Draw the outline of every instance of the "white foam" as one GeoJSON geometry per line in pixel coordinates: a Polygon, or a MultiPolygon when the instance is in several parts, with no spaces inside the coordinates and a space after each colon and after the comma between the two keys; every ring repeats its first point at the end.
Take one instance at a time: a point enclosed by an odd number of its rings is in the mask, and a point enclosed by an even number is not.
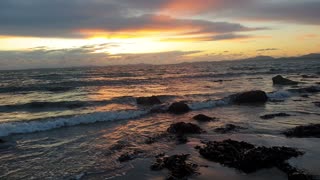
{"type": "Polygon", "coordinates": [[[284,99],[288,98],[292,96],[292,93],[284,90],[280,91],[279,91],[268,93],[267,96],[271,99],[284,99]]]}
{"type": "Polygon", "coordinates": [[[12,135],[10,134],[30,133],[49,130],[63,127],[79,125],[80,124],[89,124],[99,122],[109,121],[122,120],[137,118],[141,116],[145,115],[149,113],[149,111],[143,111],[132,110],[128,111],[117,111],[101,112],[77,116],[60,118],[56,118],[48,120],[27,121],[21,122],[23,121],[17,122],[9,122],[0,124],[0,137],[5,136],[12,135]]]}
{"type": "Polygon", "coordinates": [[[192,110],[196,110],[209,108],[213,108],[221,106],[229,105],[230,104],[230,100],[229,98],[225,98],[220,100],[215,100],[200,102],[196,102],[189,105],[192,110]]]}

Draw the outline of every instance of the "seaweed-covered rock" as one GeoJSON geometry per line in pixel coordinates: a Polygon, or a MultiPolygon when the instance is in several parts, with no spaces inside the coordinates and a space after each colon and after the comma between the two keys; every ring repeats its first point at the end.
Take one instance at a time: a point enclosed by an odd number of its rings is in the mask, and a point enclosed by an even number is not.
{"type": "Polygon", "coordinates": [[[158,171],[158,170],[167,169],[170,171],[170,176],[166,179],[185,179],[190,176],[196,174],[197,172],[198,165],[191,163],[187,162],[188,159],[190,155],[188,154],[183,154],[181,155],[166,156],[160,155],[162,156],[157,156],[156,162],[152,165],[150,166],[151,170],[158,171]]]}
{"type": "Polygon", "coordinates": [[[304,154],[296,149],[285,147],[269,147],[271,148],[263,147],[257,147],[251,144],[244,142],[240,142],[229,139],[221,142],[207,142],[204,147],[199,148],[199,153],[205,158],[212,161],[217,162],[226,166],[234,168],[246,173],[252,173],[257,171],[261,169],[268,168],[276,167],[280,164],[293,157],[297,157],[304,154]]]}
{"type": "Polygon", "coordinates": [[[258,90],[256,91],[250,91],[241,93],[234,95],[233,94],[233,98],[234,102],[239,104],[244,103],[264,103],[268,101],[268,97],[266,93],[263,91],[258,90]]]}
{"type": "Polygon", "coordinates": [[[278,85],[297,85],[298,83],[298,82],[290,80],[281,76],[282,75],[278,75],[278,76],[272,78],[273,82],[273,84],[278,85]]]}
{"type": "Polygon", "coordinates": [[[259,117],[262,119],[272,119],[278,117],[287,117],[292,115],[285,113],[276,113],[274,114],[267,114],[259,117]]]}
{"type": "Polygon", "coordinates": [[[169,112],[172,113],[177,114],[181,114],[189,112],[191,110],[189,106],[186,104],[182,102],[176,102],[172,104],[171,104],[168,109],[169,112]]]}
{"type": "Polygon", "coordinates": [[[218,121],[217,120],[217,118],[211,117],[201,114],[194,116],[193,119],[201,122],[218,121]]]}
{"type": "Polygon", "coordinates": [[[231,124],[227,124],[223,127],[220,127],[215,129],[214,131],[218,133],[224,134],[227,133],[240,130],[242,129],[246,129],[244,128],[243,127],[231,124]]]}
{"type": "Polygon", "coordinates": [[[294,128],[288,130],[283,133],[284,134],[288,137],[295,137],[302,138],[315,137],[320,138],[320,124],[309,124],[311,125],[298,126],[294,128]]]}
{"type": "Polygon", "coordinates": [[[161,104],[161,101],[157,98],[159,97],[153,96],[149,97],[139,97],[136,99],[137,103],[137,104],[142,105],[150,105],[161,104]]]}
{"type": "Polygon", "coordinates": [[[196,124],[181,122],[176,123],[171,125],[170,126],[167,130],[167,132],[174,134],[199,134],[203,132],[203,131],[199,126],[195,125],[196,124]]]}

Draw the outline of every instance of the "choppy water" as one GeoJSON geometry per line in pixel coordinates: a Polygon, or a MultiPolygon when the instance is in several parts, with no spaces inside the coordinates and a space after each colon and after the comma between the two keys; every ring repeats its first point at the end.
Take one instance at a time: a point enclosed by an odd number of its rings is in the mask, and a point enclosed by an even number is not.
{"type": "Polygon", "coordinates": [[[306,152],[301,158],[293,159],[291,163],[306,170],[312,174],[319,175],[320,149],[319,139],[312,138],[304,139],[289,139],[280,134],[283,130],[299,125],[319,122],[319,108],[312,103],[320,100],[320,94],[309,94],[309,98],[300,97],[306,93],[299,93],[293,89],[312,86],[319,88],[320,76],[320,60],[293,60],[246,61],[202,63],[154,66],[144,65],[88,68],[52,69],[16,71],[0,71],[0,136],[8,142],[5,148],[0,148],[0,179],[106,179],[110,178],[121,179],[131,178],[140,179],[162,179],[165,175],[158,172],[152,172],[148,169],[153,155],[162,152],[172,153],[190,152],[194,161],[204,164],[210,164],[210,169],[200,169],[202,174],[195,179],[270,179],[270,171],[274,179],[287,179],[283,173],[274,169],[262,171],[251,175],[244,175],[232,169],[226,168],[214,163],[204,161],[192,148],[201,140],[219,140],[231,138],[268,146],[281,145],[296,147],[306,152]],[[198,125],[207,130],[207,134],[192,136],[188,145],[178,145],[168,140],[150,145],[145,144],[145,140],[155,134],[164,132],[171,123],[181,121],[192,121],[192,116],[201,113],[220,118],[221,121],[198,125]],[[176,101],[186,101],[194,111],[184,115],[177,115],[150,113],[153,107],[137,106],[135,97],[158,96],[165,107],[176,101]],[[272,101],[260,106],[240,106],[230,103],[227,97],[235,93],[257,89],[266,91],[271,99],[285,101],[272,101]],[[249,128],[236,133],[227,135],[216,134],[213,129],[226,123],[236,124],[249,128]],[[117,158],[121,154],[131,150],[143,150],[144,152],[139,159],[126,163],[118,163],[117,158]],[[273,86],[271,78],[279,74],[302,83],[297,86],[273,86]],[[285,112],[294,116],[263,120],[258,116],[277,112],[285,112]],[[303,79],[302,75],[312,75],[317,77],[303,79]]]}

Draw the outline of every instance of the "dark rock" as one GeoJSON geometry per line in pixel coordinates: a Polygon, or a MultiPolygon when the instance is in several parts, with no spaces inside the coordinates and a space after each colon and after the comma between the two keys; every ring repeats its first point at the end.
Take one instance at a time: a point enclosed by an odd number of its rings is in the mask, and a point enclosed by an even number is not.
{"type": "Polygon", "coordinates": [[[284,147],[273,147],[269,148],[265,147],[256,147],[253,145],[245,142],[241,142],[230,140],[226,140],[221,142],[207,142],[204,147],[200,148],[199,153],[205,158],[212,161],[217,162],[223,165],[234,168],[246,173],[252,173],[257,171],[261,169],[268,168],[277,167],[277,165],[282,163],[287,160],[293,157],[297,157],[304,154],[303,153],[292,148],[284,147]]]}
{"type": "Polygon", "coordinates": [[[153,96],[149,97],[138,97],[136,100],[137,104],[142,105],[150,105],[161,104],[161,101],[157,98],[159,97],[153,96]]]}
{"type": "Polygon", "coordinates": [[[277,113],[275,114],[269,114],[261,116],[259,117],[262,119],[272,119],[278,117],[287,117],[292,115],[285,113],[277,113]]]}
{"type": "Polygon", "coordinates": [[[127,152],[121,155],[120,156],[118,159],[119,162],[124,162],[132,160],[138,157],[139,153],[140,154],[144,152],[137,150],[132,151],[134,152],[127,152]]]}
{"type": "Polygon", "coordinates": [[[297,85],[298,83],[298,82],[290,80],[285,78],[280,75],[277,76],[272,78],[273,82],[273,84],[278,85],[297,85]]]}
{"type": "Polygon", "coordinates": [[[308,94],[304,94],[300,96],[304,98],[309,98],[309,95],[308,94]]]}
{"type": "Polygon", "coordinates": [[[302,172],[295,172],[293,173],[288,175],[288,180],[312,180],[313,178],[309,175],[302,172]]]}
{"type": "Polygon", "coordinates": [[[182,102],[176,102],[172,104],[171,104],[168,110],[171,113],[177,114],[181,114],[189,112],[191,110],[188,105],[182,102]]]}
{"type": "Polygon", "coordinates": [[[5,141],[1,139],[0,140],[0,144],[3,143],[5,143],[5,141]]]}
{"type": "Polygon", "coordinates": [[[223,134],[231,132],[240,130],[241,129],[245,129],[245,128],[231,124],[227,124],[223,127],[217,128],[216,127],[215,132],[223,134]]]}
{"type": "Polygon", "coordinates": [[[194,116],[193,119],[198,121],[203,122],[216,121],[217,119],[218,118],[211,117],[201,114],[194,116]]]}
{"type": "Polygon", "coordinates": [[[156,160],[156,162],[150,167],[152,171],[153,170],[156,171],[164,169],[168,169],[170,173],[170,177],[169,175],[168,179],[185,179],[190,176],[196,174],[197,172],[198,165],[191,163],[187,162],[188,159],[190,155],[188,154],[183,154],[181,155],[174,155],[169,157],[167,156],[158,157],[156,160]]]}
{"type": "Polygon", "coordinates": [[[298,126],[294,128],[288,130],[283,133],[284,134],[288,137],[296,137],[300,138],[315,137],[320,138],[320,124],[309,124],[311,125],[299,126],[298,126]]]}
{"type": "Polygon", "coordinates": [[[190,123],[178,122],[180,123],[176,123],[171,125],[170,126],[167,130],[167,132],[174,134],[199,134],[203,132],[203,130],[198,126],[194,124],[190,123]]]}
{"type": "Polygon", "coordinates": [[[268,101],[268,97],[266,93],[263,91],[259,91],[260,90],[256,91],[250,91],[233,95],[234,102],[237,103],[241,104],[242,103],[266,103],[264,102],[268,101]]]}
{"type": "Polygon", "coordinates": [[[313,102],[316,106],[320,107],[320,102],[313,102]]]}

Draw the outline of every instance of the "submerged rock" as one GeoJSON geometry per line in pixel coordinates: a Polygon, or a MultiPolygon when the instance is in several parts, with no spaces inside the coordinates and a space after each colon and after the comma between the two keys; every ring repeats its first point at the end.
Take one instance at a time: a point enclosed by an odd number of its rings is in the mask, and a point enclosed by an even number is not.
{"type": "Polygon", "coordinates": [[[142,105],[152,105],[161,104],[161,101],[157,98],[159,97],[153,96],[149,97],[138,97],[136,100],[137,104],[142,105]]]}
{"type": "Polygon", "coordinates": [[[203,122],[216,121],[217,119],[218,118],[211,117],[201,114],[194,116],[193,119],[198,121],[203,122]]]}
{"type": "Polygon", "coordinates": [[[186,104],[182,102],[176,102],[172,104],[171,104],[168,110],[171,113],[177,114],[181,114],[189,112],[191,110],[189,106],[186,104]]]}
{"type": "Polygon", "coordinates": [[[204,147],[199,148],[199,153],[205,158],[212,161],[217,162],[223,165],[234,168],[246,173],[252,173],[257,171],[261,169],[268,168],[276,167],[280,164],[293,157],[297,157],[303,155],[303,153],[295,149],[286,147],[269,147],[271,148],[263,147],[257,147],[251,144],[244,142],[240,142],[229,139],[221,142],[207,142],[204,147]]]}
{"type": "Polygon", "coordinates": [[[318,76],[314,75],[303,75],[300,77],[305,78],[307,79],[308,78],[318,78],[318,76]]]}
{"type": "Polygon", "coordinates": [[[168,178],[166,179],[185,179],[190,176],[196,174],[197,172],[198,165],[191,163],[187,162],[188,159],[190,155],[188,154],[182,154],[182,155],[164,156],[165,155],[157,156],[156,162],[150,167],[151,170],[156,171],[164,169],[168,169],[170,173],[168,178]]]}
{"type": "Polygon", "coordinates": [[[298,83],[298,82],[290,80],[281,76],[282,75],[278,75],[278,76],[272,78],[273,82],[273,84],[278,85],[297,85],[298,83]]]}
{"type": "Polygon", "coordinates": [[[234,95],[233,94],[233,99],[235,103],[240,103],[238,104],[245,103],[264,103],[268,101],[268,97],[266,93],[263,91],[258,90],[256,91],[250,91],[241,93],[234,95]]]}
{"type": "Polygon", "coordinates": [[[124,162],[132,160],[138,157],[139,153],[140,154],[144,152],[137,150],[132,151],[134,152],[127,152],[121,155],[120,156],[118,159],[119,162],[124,162]]]}
{"type": "Polygon", "coordinates": [[[298,126],[294,128],[288,130],[283,133],[285,135],[288,137],[295,137],[302,138],[315,137],[320,138],[320,124],[309,124],[311,125],[299,126],[298,126]]]}
{"type": "Polygon", "coordinates": [[[246,129],[240,126],[238,126],[231,124],[227,124],[223,127],[217,128],[214,130],[215,132],[223,134],[231,132],[240,130],[241,129],[246,129]]]}
{"type": "Polygon", "coordinates": [[[190,123],[178,122],[180,123],[176,123],[171,125],[170,126],[167,130],[167,132],[174,134],[199,134],[203,132],[203,130],[198,126],[194,124],[190,123]]]}
{"type": "Polygon", "coordinates": [[[318,86],[309,86],[311,87],[306,87],[298,89],[294,89],[292,90],[300,93],[316,93],[320,92],[320,87],[318,86]]]}
{"type": "Polygon", "coordinates": [[[166,132],[162,133],[160,133],[155,135],[151,137],[148,137],[145,141],[146,144],[152,144],[157,142],[162,139],[164,139],[170,137],[170,134],[166,132]]]}
{"type": "Polygon", "coordinates": [[[275,114],[269,114],[261,116],[259,117],[262,119],[272,119],[278,117],[287,117],[292,115],[285,113],[277,113],[275,114]]]}

